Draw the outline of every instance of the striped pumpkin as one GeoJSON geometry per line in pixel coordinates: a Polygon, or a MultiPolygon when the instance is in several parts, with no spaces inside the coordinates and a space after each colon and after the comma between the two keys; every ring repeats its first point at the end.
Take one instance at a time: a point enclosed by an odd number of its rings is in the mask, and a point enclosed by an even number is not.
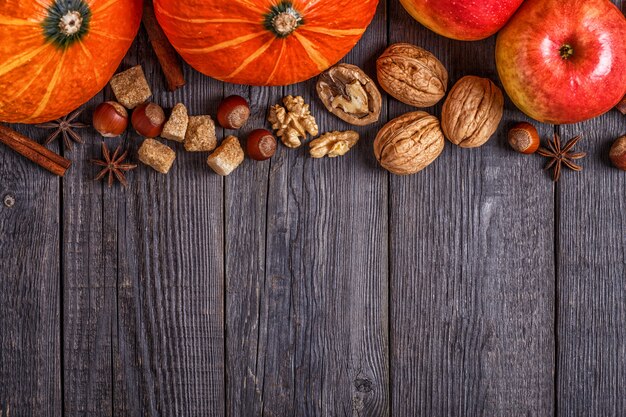
{"type": "Polygon", "coordinates": [[[287,85],[306,80],[320,73],[337,62],[351,50],[361,37],[375,14],[379,0],[190,0],[183,2],[179,0],[154,0],[155,11],[159,22],[173,45],[187,62],[197,70],[209,76],[227,82],[252,85],[287,85]]]}
{"type": "Polygon", "coordinates": [[[0,0],[0,112],[0,122],[38,123],[56,119],[67,114],[86,102],[103,88],[114,73],[130,46],[138,30],[141,18],[142,0],[0,0]]]}

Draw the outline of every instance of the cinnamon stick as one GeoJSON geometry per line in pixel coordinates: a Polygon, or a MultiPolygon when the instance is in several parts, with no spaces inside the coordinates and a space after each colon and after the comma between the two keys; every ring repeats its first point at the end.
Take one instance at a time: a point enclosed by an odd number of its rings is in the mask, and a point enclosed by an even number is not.
{"type": "Polygon", "coordinates": [[[626,96],[625,96],[616,107],[622,114],[626,115],[626,96]]]}
{"type": "Polygon", "coordinates": [[[39,165],[43,168],[58,176],[63,176],[71,164],[71,161],[62,157],[46,148],[38,143],[24,136],[4,125],[0,124],[0,141],[18,153],[39,165]]]}
{"type": "Polygon", "coordinates": [[[173,91],[185,85],[185,81],[182,68],[180,57],[167,38],[156,18],[153,6],[151,1],[144,2],[144,9],[142,21],[158,60],[161,66],[166,79],[169,91],[173,91]]]}

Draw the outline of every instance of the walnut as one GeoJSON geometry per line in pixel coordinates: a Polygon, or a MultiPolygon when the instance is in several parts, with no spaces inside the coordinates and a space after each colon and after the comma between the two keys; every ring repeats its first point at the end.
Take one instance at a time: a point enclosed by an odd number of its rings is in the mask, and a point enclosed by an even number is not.
{"type": "Polygon", "coordinates": [[[382,106],[382,97],[375,84],[359,67],[347,64],[338,64],[325,72],[319,77],[316,88],[318,95],[328,111],[350,124],[361,126],[367,125],[378,121],[382,106]]]}
{"type": "Polygon", "coordinates": [[[488,79],[474,76],[466,76],[456,83],[445,102],[442,111],[442,128],[445,135],[451,142],[461,147],[468,148],[478,147],[487,142],[496,131],[503,115],[504,98],[500,89],[488,79]]]}
{"type": "Polygon", "coordinates": [[[320,158],[327,156],[331,158],[344,155],[359,141],[359,134],[354,131],[347,131],[341,132],[336,131],[332,132],[329,132],[310,142],[310,155],[314,158],[320,158]]]}
{"type": "Polygon", "coordinates": [[[382,88],[397,100],[415,107],[430,107],[439,102],[445,95],[448,83],[448,74],[442,63],[431,53],[421,48],[405,43],[397,43],[389,47],[377,60],[377,77],[382,88]]]}
{"type": "Polygon", "coordinates": [[[295,148],[301,146],[301,140],[306,138],[307,133],[313,136],[318,136],[319,130],[315,119],[310,112],[309,105],[304,103],[304,99],[300,96],[294,97],[290,95],[283,99],[284,107],[277,105],[271,106],[268,120],[286,147],[295,148]]]}
{"type": "Polygon", "coordinates": [[[444,148],[445,140],[437,118],[425,112],[419,111],[405,114],[387,123],[379,132],[374,142],[374,152],[377,159],[384,168],[397,175],[407,175],[416,173],[427,167],[440,155],[444,148]]]}

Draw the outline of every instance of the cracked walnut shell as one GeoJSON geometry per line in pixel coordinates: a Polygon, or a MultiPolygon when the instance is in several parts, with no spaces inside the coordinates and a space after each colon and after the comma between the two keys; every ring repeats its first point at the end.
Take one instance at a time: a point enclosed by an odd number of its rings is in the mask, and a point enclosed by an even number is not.
{"type": "Polygon", "coordinates": [[[354,131],[345,131],[343,132],[336,131],[332,132],[329,132],[310,142],[310,155],[314,158],[320,158],[327,156],[331,158],[344,155],[359,141],[359,134],[354,131]]]}
{"type": "Polygon", "coordinates": [[[387,123],[379,132],[374,142],[374,153],[381,166],[391,172],[398,175],[408,175],[416,173],[430,165],[443,151],[445,145],[445,141],[438,118],[425,112],[419,111],[405,114],[387,123]]]}
{"type": "Polygon", "coordinates": [[[310,112],[309,105],[304,103],[304,99],[300,96],[294,97],[290,95],[283,99],[284,107],[277,104],[271,107],[268,117],[268,121],[272,124],[272,128],[281,139],[285,146],[292,148],[296,148],[302,145],[301,139],[306,139],[307,133],[313,136],[318,136],[319,129],[315,119],[310,112]]]}
{"type": "Polygon", "coordinates": [[[363,126],[379,121],[382,105],[382,97],[374,82],[359,67],[349,64],[338,64],[326,71],[319,77],[316,87],[317,93],[327,110],[346,122],[354,125],[363,126]]]}
{"type": "Polygon", "coordinates": [[[448,84],[448,73],[444,66],[432,53],[413,45],[405,43],[397,43],[387,48],[377,61],[377,75],[379,83],[384,90],[399,101],[415,107],[430,107],[439,102],[445,95],[448,84]]]}
{"type": "Polygon", "coordinates": [[[464,148],[478,147],[487,142],[496,131],[503,116],[504,100],[501,90],[492,82],[488,79],[474,76],[466,76],[459,80],[452,89],[444,104],[442,112],[442,128],[445,135],[452,143],[464,148]]]}

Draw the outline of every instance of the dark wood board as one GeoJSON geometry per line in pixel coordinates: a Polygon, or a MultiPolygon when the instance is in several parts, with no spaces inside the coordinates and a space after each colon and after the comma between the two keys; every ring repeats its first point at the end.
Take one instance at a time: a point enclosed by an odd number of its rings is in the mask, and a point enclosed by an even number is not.
{"type": "MultiPolygon", "coordinates": [[[[88,160],[101,157],[100,138],[94,133],[86,136],[86,143],[71,154],[76,166],[65,179],[64,197],[65,229],[65,316],[65,386],[66,414],[72,415],[179,415],[223,416],[224,357],[223,292],[224,273],[223,258],[223,179],[207,172],[206,154],[185,153],[180,144],[166,142],[177,151],[177,159],[169,176],[161,175],[144,165],[129,174],[130,186],[126,190],[118,185],[111,189],[91,179],[99,172],[88,160]]],[[[141,62],[155,94],[154,101],[169,109],[178,101],[189,104],[191,114],[214,113],[222,91],[222,85],[187,69],[189,86],[173,94],[165,94],[162,76],[143,31],[121,67],[121,70],[141,62]]],[[[122,143],[136,151],[142,140],[130,129],[122,138],[105,140],[112,149],[122,143]]],[[[109,88],[94,101],[113,98],[109,88]]],[[[87,119],[95,105],[87,104],[87,119]]]]}
{"type": "MultiPolygon", "coordinates": [[[[388,416],[387,289],[387,175],[376,168],[371,146],[378,125],[358,129],[362,136],[357,146],[344,157],[316,160],[308,157],[308,145],[292,151],[281,146],[271,165],[268,208],[266,278],[263,294],[266,305],[262,310],[265,335],[265,371],[263,383],[263,416],[308,416],[345,415],[388,416]]],[[[375,57],[384,49],[386,42],[386,21],[385,4],[380,4],[378,14],[359,45],[344,60],[363,66],[371,76],[375,76],[375,57]]],[[[321,102],[315,97],[315,79],[306,83],[284,88],[284,94],[301,95],[310,106],[323,132],[353,128],[326,112],[321,102]]]]}
{"type": "MultiPolygon", "coordinates": [[[[4,146],[0,146],[0,416],[42,415],[54,417],[62,415],[61,305],[60,226],[60,180],[39,168],[4,146]]],[[[46,137],[48,132],[31,127],[19,126],[17,130],[23,134],[40,140],[46,137]]],[[[59,150],[54,144],[51,149],[59,150]]]]}
{"type": "Polygon", "coordinates": [[[583,162],[584,170],[579,173],[565,171],[557,189],[557,199],[560,212],[557,238],[558,290],[558,394],[559,414],[563,416],[623,416],[626,409],[626,219],[626,175],[611,166],[608,156],[609,147],[618,136],[626,134],[626,123],[623,115],[614,111],[601,119],[571,126],[562,126],[560,130],[564,140],[583,133],[584,138],[577,148],[589,154],[583,162]]]}
{"type": "MultiPolygon", "coordinates": [[[[553,239],[554,206],[553,186],[540,170],[541,162],[538,157],[525,157],[511,151],[506,142],[506,130],[513,122],[527,120],[507,101],[504,118],[496,135],[485,146],[475,149],[462,149],[448,142],[443,153],[431,166],[413,177],[390,177],[390,312],[392,411],[393,416],[457,416],[502,415],[546,416],[553,413],[554,284],[553,239]]],[[[390,42],[409,42],[426,48],[438,56],[449,70],[450,87],[464,75],[477,75],[497,81],[494,53],[495,37],[481,42],[463,43],[442,38],[415,23],[399,4],[392,2],[391,11],[390,42]]],[[[411,109],[391,99],[388,105],[392,118],[411,109]]],[[[440,116],[441,102],[430,113],[440,116]]],[[[551,126],[542,126],[544,136],[551,131],[551,126]]]]}
{"type": "MultiPolygon", "coordinates": [[[[608,158],[610,146],[618,136],[626,135],[626,117],[614,110],[603,117],[576,125],[559,127],[564,141],[581,133],[583,137],[577,148],[589,154],[582,162],[584,169],[581,173],[565,171],[557,189],[558,218],[556,259],[558,270],[557,376],[558,411],[560,416],[624,416],[626,410],[626,175],[612,166],[608,158]]],[[[613,1],[626,12],[626,0],[613,1]]]]}
{"type": "MultiPolygon", "coordinates": [[[[74,162],[65,178],[59,180],[2,146],[0,152],[0,417],[19,416],[390,416],[622,416],[626,411],[625,297],[626,257],[625,176],[608,163],[609,142],[626,133],[626,118],[615,111],[591,122],[558,128],[565,138],[584,131],[585,169],[582,173],[565,172],[558,186],[542,170],[543,158],[520,156],[509,149],[504,136],[513,122],[527,120],[509,101],[498,133],[482,149],[460,149],[448,142],[442,156],[423,172],[407,178],[390,175],[377,165],[371,148],[376,132],[388,120],[413,109],[385,96],[381,122],[359,130],[361,142],[343,158],[315,160],[308,156],[308,145],[292,151],[281,145],[273,160],[258,163],[248,159],[230,176],[222,179],[206,166],[206,153],[185,153],[181,144],[163,141],[177,151],[177,160],[167,177],[142,166],[130,173],[128,189],[92,181],[98,171],[88,160],[101,157],[101,138],[91,131],[72,152],[52,146],[74,162]],[[3,205],[5,195],[15,197],[13,208],[3,205]]],[[[143,29],[120,69],[141,63],[155,94],[154,100],[167,108],[184,101],[192,114],[215,114],[220,98],[235,93],[250,99],[252,119],[240,133],[218,129],[218,138],[235,133],[244,145],[248,131],[265,126],[268,107],[288,94],[302,95],[311,106],[323,132],[353,128],[327,112],[314,93],[315,80],[283,88],[244,87],[214,81],[185,66],[188,85],[173,94],[165,92],[164,80],[143,29]]],[[[376,58],[389,43],[407,40],[436,54],[450,71],[451,83],[468,74],[497,79],[493,54],[495,39],[469,43],[451,41],[431,33],[411,19],[396,0],[383,1],[364,38],[343,61],[359,65],[374,78],[376,58]]],[[[110,147],[125,143],[134,152],[142,141],[131,129],[120,139],[106,139],[110,147]]],[[[84,121],[89,121],[95,104],[113,97],[108,86],[85,106],[84,121]]],[[[20,131],[40,141],[47,132],[18,125],[20,131]]],[[[549,138],[555,127],[542,124],[540,134],[549,138]]],[[[442,103],[426,111],[440,116],[442,103]]]]}

